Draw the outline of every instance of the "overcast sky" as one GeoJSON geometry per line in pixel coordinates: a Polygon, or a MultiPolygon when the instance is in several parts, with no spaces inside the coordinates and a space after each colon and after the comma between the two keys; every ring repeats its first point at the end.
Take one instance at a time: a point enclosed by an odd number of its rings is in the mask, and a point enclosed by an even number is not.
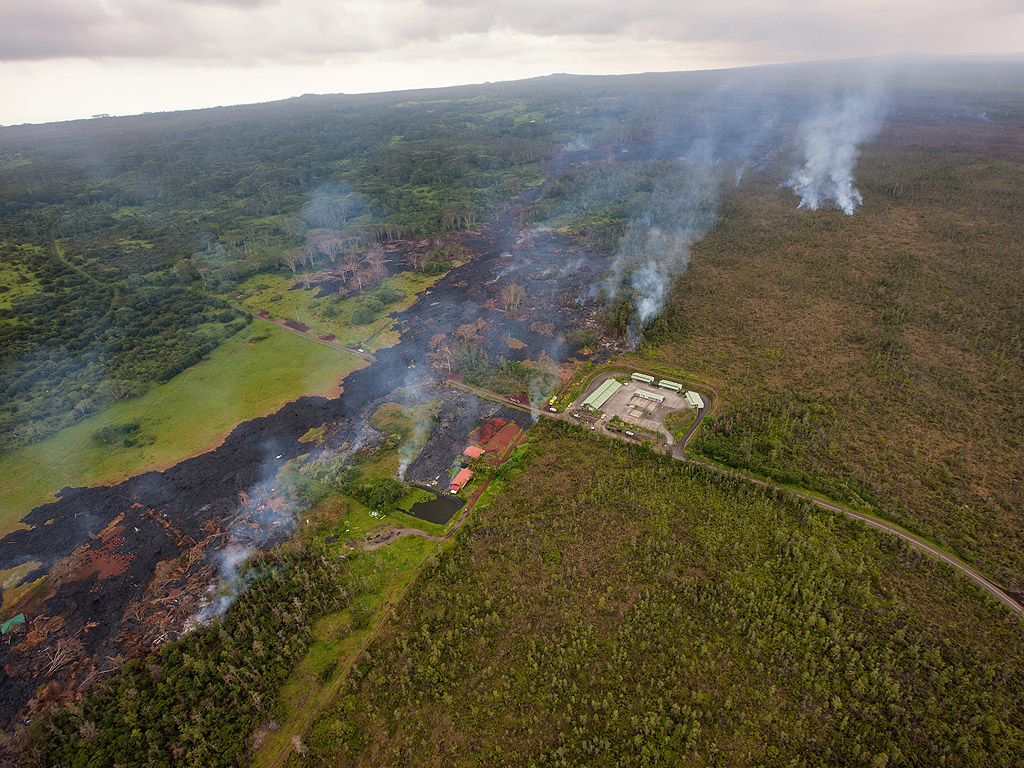
{"type": "Polygon", "coordinates": [[[0,124],[71,119],[99,113],[124,114],[265,101],[308,93],[363,92],[512,79],[562,72],[595,74],[700,69],[905,52],[932,54],[1024,54],[1024,0],[599,0],[174,0],[0,0],[0,124]]]}

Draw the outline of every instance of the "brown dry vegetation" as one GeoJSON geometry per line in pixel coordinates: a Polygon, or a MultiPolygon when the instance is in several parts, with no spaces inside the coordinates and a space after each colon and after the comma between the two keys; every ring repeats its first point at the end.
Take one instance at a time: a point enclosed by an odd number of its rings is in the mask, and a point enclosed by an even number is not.
{"type": "Polygon", "coordinates": [[[933,126],[892,122],[863,154],[856,173],[865,204],[852,218],[835,211],[799,211],[790,192],[763,178],[730,191],[717,227],[697,246],[688,272],[679,282],[648,354],[704,376],[718,386],[724,404],[692,446],[723,461],[841,497],[873,503],[887,516],[936,538],[1019,590],[1024,578],[1024,374],[1024,271],[1021,264],[1024,239],[1024,125],[1018,119],[995,123],[968,121],[933,126]]]}

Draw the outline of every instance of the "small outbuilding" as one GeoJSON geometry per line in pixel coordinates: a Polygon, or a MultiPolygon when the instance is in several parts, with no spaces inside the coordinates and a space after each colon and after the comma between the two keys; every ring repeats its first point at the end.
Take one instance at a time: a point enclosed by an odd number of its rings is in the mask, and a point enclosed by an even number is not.
{"type": "Polygon", "coordinates": [[[469,483],[473,475],[472,471],[467,468],[464,468],[458,472],[451,482],[450,491],[452,493],[457,493],[469,483]]]}
{"type": "Polygon", "coordinates": [[[702,398],[698,393],[690,391],[685,392],[685,398],[687,403],[690,407],[699,409],[704,408],[704,403],[702,398]]]}
{"type": "Polygon", "coordinates": [[[664,395],[651,392],[638,388],[635,393],[636,396],[646,400],[659,403],[663,403],[665,399],[664,395]]]}
{"type": "Polygon", "coordinates": [[[654,377],[649,375],[637,372],[633,372],[630,378],[634,381],[643,383],[648,384],[652,384],[654,381],[654,377]]]}
{"type": "Polygon", "coordinates": [[[483,448],[476,446],[471,445],[464,450],[463,455],[471,459],[476,459],[481,457],[485,452],[483,448]]]}
{"type": "Polygon", "coordinates": [[[679,392],[683,389],[682,384],[668,380],[660,380],[657,385],[661,388],[667,389],[675,392],[679,392]]]}

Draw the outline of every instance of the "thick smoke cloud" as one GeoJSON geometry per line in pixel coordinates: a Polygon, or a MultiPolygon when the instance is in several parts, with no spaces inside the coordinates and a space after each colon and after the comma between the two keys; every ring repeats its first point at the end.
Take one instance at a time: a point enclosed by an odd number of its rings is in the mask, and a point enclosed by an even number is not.
{"type": "Polygon", "coordinates": [[[854,185],[854,169],[862,144],[873,138],[881,127],[884,111],[877,97],[866,94],[846,96],[841,105],[824,108],[815,116],[801,126],[800,146],[805,159],[803,165],[795,170],[785,184],[800,197],[799,207],[812,210],[834,205],[850,216],[862,202],[862,196],[854,185]]]}
{"type": "MultiPolygon", "coordinates": [[[[813,91],[792,100],[775,100],[737,83],[708,95],[703,105],[684,108],[704,115],[704,123],[687,135],[666,139],[671,145],[662,149],[660,157],[676,156],[657,179],[647,207],[630,221],[620,241],[605,292],[612,298],[626,293],[631,296],[640,328],[661,313],[672,284],[688,267],[693,244],[707,234],[715,224],[720,191],[726,183],[740,184],[748,170],[774,173],[781,153],[794,148],[802,164],[791,171],[784,184],[800,197],[799,207],[810,210],[833,206],[851,215],[863,200],[854,183],[854,169],[861,147],[879,133],[885,114],[885,99],[880,86],[847,86],[845,95],[830,98],[824,95],[839,84],[822,83],[813,91]]],[[[774,81],[766,80],[760,84],[770,91],[774,81]]],[[[872,83],[882,82],[876,75],[866,75],[872,83]]]]}

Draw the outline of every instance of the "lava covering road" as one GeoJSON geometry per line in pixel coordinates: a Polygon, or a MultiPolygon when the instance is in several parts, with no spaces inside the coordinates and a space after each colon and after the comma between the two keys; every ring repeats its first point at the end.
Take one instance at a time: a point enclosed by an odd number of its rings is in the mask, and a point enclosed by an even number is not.
{"type": "Polygon", "coordinates": [[[179,633],[202,606],[206,586],[214,580],[228,546],[244,540],[248,546],[272,547],[291,534],[292,514],[275,502],[273,480],[284,463],[310,450],[298,437],[326,422],[334,425],[328,449],[338,450],[364,432],[375,407],[400,392],[427,400],[442,399],[442,414],[418,460],[411,465],[408,478],[429,483],[462,451],[466,435],[482,421],[495,416],[529,427],[530,415],[441,387],[439,349],[470,339],[493,358],[564,361],[577,351],[563,336],[578,325],[584,306],[593,304],[593,287],[608,264],[608,257],[591,254],[552,234],[533,231],[519,223],[531,196],[512,201],[490,224],[457,237],[473,258],[444,276],[409,309],[394,316],[401,333],[399,344],[376,353],[376,362],[347,376],[339,398],[306,397],[289,404],[274,414],[239,424],[218,448],[161,472],[148,472],[112,487],[64,488],[58,500],[35,509],[22,520],[28,527],[0,539],[0,570],[35,561],[41,562],[21,583],[49,576],[26,600],[27,630],[11,634],[0,647],[0,723],[8,724],[31,702],[66,696],[134,656],[179,633]],[[502,301],[502,289],[511,282],[522,288],[529,300],[513,310],[502,301]]]}

